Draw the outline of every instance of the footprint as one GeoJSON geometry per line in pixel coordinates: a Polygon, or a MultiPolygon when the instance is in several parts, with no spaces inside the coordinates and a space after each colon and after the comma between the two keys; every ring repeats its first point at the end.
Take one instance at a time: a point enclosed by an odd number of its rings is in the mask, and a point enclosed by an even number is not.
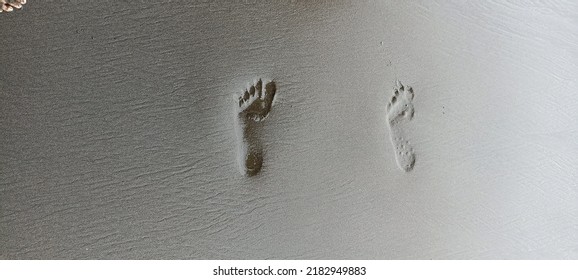
{"type": "Polygon", "coordinates": [[[22,5],[26,4],[26,0],[0,0],[0,13],[3,12],[10,12],[14,10],[15,9],[21,9],[22,7],[22,5]]]}
{"type": "Polygon", "coordinates": [[[238,159],[241,173],[248,176],[254,176],[261,170],[263,161],[263,152],[261,144],[261,138],[259,134],[262,127],[261,123],[269,114],[271,110],[276,92],[276,82],[270,81],[263,87],[263,81],[259,79],[239,96],[236,113],[238,145],[238,159]]]}
{"type": "Polygon", "coordinates": [[[414,97],[413,89],[408,86],[403,86],[401,82],[396,81],[396,86],[394,89],[393,94],[386,108],[386,116],[388,123],[388,127],[390,131],[390,138],[394,148],[396,161],[400,169],[406,172],[412,171],[416,158],[412,147],[408,141],[404,139],[401,126],[404,122],[408,122],[413,118],[414,112],[414,108],[411,102],[414,97]]]}

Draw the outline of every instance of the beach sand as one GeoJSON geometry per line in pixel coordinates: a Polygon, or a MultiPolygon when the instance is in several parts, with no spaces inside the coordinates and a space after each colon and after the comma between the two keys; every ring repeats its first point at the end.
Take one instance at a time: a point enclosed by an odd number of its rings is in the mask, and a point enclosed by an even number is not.
{"type": "Polygon", "coordinates": [[[29,1],[22,10],[0,14],[0,48],[5,51],[0,63],[0,257],[10,259],[479,259],[578,259],[578,6],[574,1],[484,1],[464,3],[455,1],[175,1],[147,1],[73,1],[59,6],[53,2],[29,1]],[[259,80],[275,82],[276,92],[266,118],[250,124],[255,133],[243,141],[239,98],[259,80]],[[243,142],[249,141],[263,165],[251,175],[243,169],[243,142]],[[387,109],[397,87],[396,106],[387,109]]]}

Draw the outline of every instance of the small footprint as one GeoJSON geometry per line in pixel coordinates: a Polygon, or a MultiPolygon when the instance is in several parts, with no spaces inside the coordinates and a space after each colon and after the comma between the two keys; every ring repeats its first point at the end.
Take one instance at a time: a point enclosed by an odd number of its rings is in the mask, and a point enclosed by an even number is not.
{"type": "Polygon", "coordinates": [[[21,9],[22,7],[22,5],[26,4],[26,0],[0,0],[0,13],[3,12],[10,12],[14,10],[15,9],[21,9]]]}
{"type": "Polygon", "coordinates": [[[413,89],[409,86],[405,86],[400,82],[396,80],[396,87],[394,88],[393,95],[386,107],[388,126],[390,133],[390,138],[395,151],[395,157],[399,168],[406,172],[412,171],[416,158],[412,147],[408,141],[404,139],[401,126],[404,122],[408,122],[414,117],[414,108],[411,102],[414,97],[413,89]]]}
{"type": "Polygon", "coordinates": [[[263,87],[263,83],[260,78],[254,84],[249,87],[238,97],[238,101],[236,113],[238,145],[238,159],[241,173],[248,176],[254,176],[261,170],[263,162],[263,153],[260,136],[261,125],[259,125],[269,114],[271,110],[276,92],[276,82],[270,81],[263,87]]]}

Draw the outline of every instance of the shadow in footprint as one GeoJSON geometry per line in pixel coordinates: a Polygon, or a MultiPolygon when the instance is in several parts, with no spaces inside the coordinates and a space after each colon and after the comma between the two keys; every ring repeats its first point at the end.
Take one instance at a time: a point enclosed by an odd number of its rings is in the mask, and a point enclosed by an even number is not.
{"type": "Polygon", "coordinates": [[[270,112],[272,107],[277,88],[274,81],[267,82],[264,87],[261,78],[245,90],[238,99],[238,107],[236,113],[238,145],[238,159],[241,173],[247,176],[253,176],[259,173],[263,164],[263,152],[260,134],[262,130],[261,122],[266,119],[270,112]]]}

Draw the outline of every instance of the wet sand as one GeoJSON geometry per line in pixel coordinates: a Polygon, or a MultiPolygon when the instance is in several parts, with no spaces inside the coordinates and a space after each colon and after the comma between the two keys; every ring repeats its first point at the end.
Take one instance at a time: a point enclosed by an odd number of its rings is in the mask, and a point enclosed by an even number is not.
{"type": "Polygon", "coordinates": [[[134,1],[73,1],[61,6],[51,2],[29,1],[22,10],[0,14],[0,48],[5,51],[0,64],[0,258],[85,259],[264,259],[553,259],[578,258],[578,36],[577,5],[571,0],[547,2],[487,1],[473,4],[426,1],[407,3],[384,1],[243,1],[232,3],[193,1],[134,1]],[[256,125],[263,165],[253,177],[240,172],[237,118],[240,97],[257,80],[276,81],[275,101],[267,117],[256,125]],[[397,81],[412,88],[413,118],[400,118],[393,129],[387,105],[392,99],[397,81]],[[396,152],[408,150],[415,156],[410,169],[403,166],[412,159],[396,158],[396,152]]]}

